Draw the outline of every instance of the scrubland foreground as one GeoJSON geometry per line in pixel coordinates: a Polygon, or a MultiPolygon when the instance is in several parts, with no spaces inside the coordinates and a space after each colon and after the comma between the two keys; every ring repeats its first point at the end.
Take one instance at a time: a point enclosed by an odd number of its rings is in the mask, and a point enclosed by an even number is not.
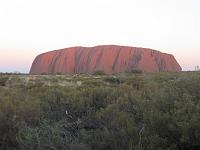
{"type": "Polygon", "coordinates": [[[39,76],[27,75],[10,75],[0,74],[0,149],[3,150],[200,150],[200,72],[183,72],[181,73],[140,74],[101,75],[73,75],[69,76],[59,75],[43,75],[39,76]]]}

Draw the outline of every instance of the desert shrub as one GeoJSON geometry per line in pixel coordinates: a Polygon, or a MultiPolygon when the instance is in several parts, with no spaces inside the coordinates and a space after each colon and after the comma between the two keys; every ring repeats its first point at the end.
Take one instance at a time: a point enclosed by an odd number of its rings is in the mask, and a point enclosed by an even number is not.
{"type": "Polygon", "coordinates": [[[57,72],[56,75],[62,75],[64,73],[60,72],[57,72]]]}
{"type": "Polygon", "coordinates": [[[13,149],[17,147],[18,145],[16,140],[16,136],[18,133],[20,129],[20,124],[23,122],[31,126],[36,126],[39,121],[41,113],[40,110],[40,104],[34,100],[30,101],[27,101],[23,100],[24,96],[24,95],[20,93],[23,91],[17,90],[11,90],[8,92],[7,90],[0,94],[3,95],[4,92],[4,98],[0,100],[0,135],[1,133],[0,141],[0,145],[1,149],[13,149]],[[9,94],[9,95],[6,94],[10,93],[9,94]]]}
{"type": "Polygon", "coordinates": [[[166,82],[175,81],[179,80],[180,77],[179,76],[177,73],[172,73],[164,72],[166,73],[161,72],[159,73],[158,73],[154,75],[152,80],[155,80],[153,81],[161,83],[166,82]]]}
{"type": "Polygon", "coordinates": [[[41,75],[47,75],[47,73],[46,72],[42,72],[41,75]]]}
{"type": "Polygon", "coordinates": [[[92,74],[95,75],[106,75],[106,73],[102,70],[97,70],[92,74]]]}
{"type": "Polygon", "coordinates": [[[144,79],[142,77],[138,77],[136,76],[134,77],[129,78],[126,80],[126,84],[130,85],[134,88],[138,90],[140,90],[144,87],[145,83],[144,79]]]}
{"type": "Polygon", "coordinates": [[[106,78],[105,76],[104,81],[108,82],[112,84],[119,84],[125,82],[123,80],[117,77],[109,76],[107,77],[106,78]]]}
{"type": "Polygon", "coordinates": [[[20,131],[18,135],[17,134],[17,139],[20,145],[19,144],[19,149],[24,150],[28,149],[32,150],[39,149],[58,149],[60,150],[71,149],[74,143],[76,142],[73,142],[75,137],[73,133],[69,130],[68,123],[66,122],[58,122],[52,123],[47,120],[42,120],[39,125],[35,128],[32,128],[28,126],[26,126],[22,129],[20,131]]]}
{"type": "Polygon", "coordinates": [[[4,150],[11,149],[58,149],[62,150],[66,149],[73,150],[98,150],[102,149],[109,150],[123,149],[144,150],[153,150],[157,149],[164,150],[198,150],[200,147],[200,114],[199,89],[200,81],[199,74],[191,73],[175,74],[164,73],[153,75],[128,75],[113,77],[109,76],[96,79],[90,76],[83,76],[88,78],[77,77],[77,81],[82,81],[84,85],[78,86],[61,86],[55,83],[66,80],[71,81],[66,77],[61,78],[54,76],[37,76],[26,82],[21,78],[18,80],[12,80],[12,82],[18,82],[6,87],[0,86],[0,149],[4,150]],[[18,83],[24,86],[17,86],[18,83]],[[53,83],[50,87],[49,82],[53,83]],[[108,82],[112,84],[105,84],[108,82]]]}
{"type": "Polygon", "coordinates": [[[15,139],[18,129],[17,130],[15,119],[15,105],[7,99],[3,100],[1,100],[0,109],[0,135],[1,133],[0,140],[0,145],[1,149],[10,149],[14,148],[17,143],[15,139]]]}
{"type": "Polygon", "coordinates": [[[83,81],[83,86],[87,86],[85,87],[92,86],[94,87],[99,86],[104,86],[104,83],[102,81],[95,79],[97,80],[89,80],[83,81]]]}
{"type": "Polygon", "coordinates": [[[9,77],[8,75],[0,75],[0,86],[6,86],[6,83],[9,77]]]}
{"type": "Polygon", "coordinates": [[[126,70],[125,73],[132,74],[142,74],[144,72],[142,70],[138,69],[129,69],[131,70],[126,70]]]}

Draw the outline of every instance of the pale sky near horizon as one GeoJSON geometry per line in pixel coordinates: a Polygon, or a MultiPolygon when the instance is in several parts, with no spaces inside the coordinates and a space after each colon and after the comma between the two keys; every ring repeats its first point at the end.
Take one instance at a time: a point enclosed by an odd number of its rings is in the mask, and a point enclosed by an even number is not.
{"type": "Polygon", "coordinates": [[[86,46],[105,45],[110,44],[149,48],[158,50],[164,52],[173,54],[184,70],[194,70],[195,65],[200,65],[200,0],[0,0],[0,72],[14,72],[16,71],[28,73],[32,62],[37,55],[47,51],[74,46],[86,46]]]}

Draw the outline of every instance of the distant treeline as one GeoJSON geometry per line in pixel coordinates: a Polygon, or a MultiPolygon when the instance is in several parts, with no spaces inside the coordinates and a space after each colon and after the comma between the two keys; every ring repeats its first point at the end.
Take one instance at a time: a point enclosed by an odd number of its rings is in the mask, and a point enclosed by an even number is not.
{"type": "Polygon", "coordinates": [[[15,72],[0,72],[0,75],[27,75],[27,73],[15,72]]]}

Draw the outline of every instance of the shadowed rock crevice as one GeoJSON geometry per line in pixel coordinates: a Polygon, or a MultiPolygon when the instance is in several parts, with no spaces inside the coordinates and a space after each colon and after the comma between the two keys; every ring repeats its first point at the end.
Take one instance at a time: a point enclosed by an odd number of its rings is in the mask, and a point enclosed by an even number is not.
{"type": "Polygon", "coordinates": [[[103,56],[104,48],[102,48],[99,55],[98,56],[98,57],[95,64],[94,70],[98,70],[98,66],[100,63],[102,56],[103,56]]]}
{"type": "Polygon", "coordinates": [[[139,69],[137,68],[139,63],[139,62],[142,58],[142,51],[138,50],[135,50],[135,52],[132,59],[132,64],[131,69],[139,69]]]}
{"type": "Polygon", "coordinates": [[[115,58],[114,62],[112,66],[112,69],[115,73],[116,69],[116,65],[119,58],[120,53],[122,48],[120,48],[117,50],[117,54],[115,58]]]}
{"type": "Polygon", "coordinates": [[[108,45],[102,45],[104,46],[88,47],[74,47],[48,52],[37,56],[32,65],[30,72],[30,74],[40,74],[44,73],[49,74],[54,74],[58,72],[63,74],[70,73],[68,74],[77,73],[92,73],[97,70],[101,70],[108,74],[123,72],[129,70],[134,69],[138,69],[144,72],[148,73],[163,72],[167,71],[172,72],[177,72],[181,71],[181,67],[177,62],[173,55],[159,52],[155,50],[144,48],[130,47],[126,46],[108,45]]]}

